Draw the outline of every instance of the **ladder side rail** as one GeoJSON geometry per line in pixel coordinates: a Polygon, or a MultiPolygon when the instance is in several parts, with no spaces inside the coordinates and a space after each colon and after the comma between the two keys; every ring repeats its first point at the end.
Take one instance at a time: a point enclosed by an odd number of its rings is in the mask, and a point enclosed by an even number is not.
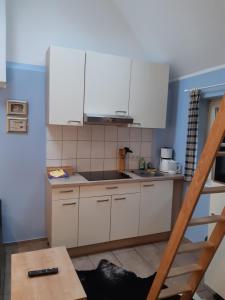
{"type": "MultiPolygon", "coordinates": [[[[214,248],[208,249],[204,249],[201,253],[201,254],[197,263],[201,266],[202,270],[191,275],[189,281],[188,279],[188,284],[191,288],[192,289],[192,293],[184,294],[181,298],[181,300],[188,300],[192,299],[193,296],[204,275],[214,256],[224,237],[225,233],[225,223],[221,222],[220,222],[215,225],[215,226],[213,231],[210,236],[209,241],[211,243],[214,245],[214,248]]],[[[225,206],[221,215],[225,217],[225,206]]]]}
{"type": "Polygon", "coordinates": [[[161,263],[158,270],[146,300],[154,300],[158,299],[159,294],[167,276],[186,230],[193,213],[210,171],[215,157],[225,134],[225,96],[224,96],[216,119],[210,131],[206,142],[198,163],[198,165],[195,171],[194,176],[186,193],[181,209],[174,227],[166,249],[162,258],[161,263]]]}

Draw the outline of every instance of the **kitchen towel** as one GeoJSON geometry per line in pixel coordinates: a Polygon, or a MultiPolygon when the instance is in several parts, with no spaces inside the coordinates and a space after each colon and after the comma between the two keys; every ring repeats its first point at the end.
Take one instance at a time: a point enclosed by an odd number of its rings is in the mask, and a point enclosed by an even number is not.
{"type": "Polygon", "coordinates": [[[191,181],[194,174],[195,169],[196,165],[196,156],[198,137],[198,127],[199,107],[199,103],[201,92],[200,90],[196,89],[191,91],[190,96],[189,112],[188,117],[188,127],[187,134],[186,149],[185,170],[185,181],[191,181]]]}

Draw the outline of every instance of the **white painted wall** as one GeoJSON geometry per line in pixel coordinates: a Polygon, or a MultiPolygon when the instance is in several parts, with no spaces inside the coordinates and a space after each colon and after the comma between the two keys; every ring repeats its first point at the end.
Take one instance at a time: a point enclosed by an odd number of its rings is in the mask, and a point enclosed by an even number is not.
{"type": "Polygon", "coordinates": [[[140,43],[147,53],[151,60],[163,62],[170,62],[172,66],[172,78],[186,75],[200,70],[217,66],[225,63],[225,0],[112,0],[114,1],[135,34],[138,38],[140,43]]]}
{"type": "Polygon", "coordinates": [[[45,64],[45,53],[50,44],[61,46],[93,50],[115,54],[137,56],[144,56],[144,51],[140,46],[120,12],[113,2],[108,0],[25,0],[7,0],[7,60],[15,62],[40,65],[45,64]]]}

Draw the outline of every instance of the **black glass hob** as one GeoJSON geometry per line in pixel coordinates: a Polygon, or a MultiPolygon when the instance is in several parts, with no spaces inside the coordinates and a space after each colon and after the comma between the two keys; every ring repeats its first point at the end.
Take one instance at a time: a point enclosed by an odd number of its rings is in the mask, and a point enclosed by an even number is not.
{"type": "Polygon", "coordinates": [[[130,176],[124,173],[117,171],[92,171],[90,172],[79,172],[79,174],[83,176],[83,177],[89,181],[96,181],[105,180],[124,179],[131,178],[130,176]]]}

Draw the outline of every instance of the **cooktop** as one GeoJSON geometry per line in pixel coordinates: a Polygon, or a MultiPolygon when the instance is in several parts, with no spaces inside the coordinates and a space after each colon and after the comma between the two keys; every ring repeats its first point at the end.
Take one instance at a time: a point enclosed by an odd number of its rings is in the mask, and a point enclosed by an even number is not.
{"type": "Polygon", "coordinates": [[[90,172],[79,172],[79,174],[83,176],[83,177],[89,181],[95,181],[106,180],[123,179],[131,178],[130,176],[124,173],[117,171],[92,171],[90,172]]]}

